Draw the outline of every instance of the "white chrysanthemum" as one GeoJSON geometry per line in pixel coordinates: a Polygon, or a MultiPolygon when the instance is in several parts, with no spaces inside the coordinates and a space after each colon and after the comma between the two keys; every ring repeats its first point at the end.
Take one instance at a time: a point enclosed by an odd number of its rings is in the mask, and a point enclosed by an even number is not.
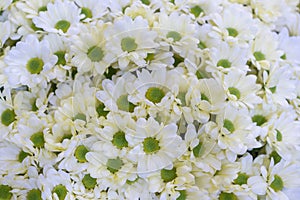
{"type": "Polygon", "coordinates": [[[287,107],[288,105],[288,101],[286,100],[291,100],[296,98],[297,97],[296,88],[296,81],[293,76],[293,71],[288,67],[290,66],[279,66],[275,65],[270,69],[269,73],[266,71],[263,72],[263,80],[265,87],[265,97],[267,102],[271,102],[279,104],[279,105],[287,107]]]}
{"type": "Polygon", "coordinates": [[[152,27],[154,22],[155,22],[155,16],[154,12],[155,10],[150,8],[150,7],[145,5],[140,1],[134,1],[131,6],[127,7],[125,10],[125,14],[133,19],[139,16],[141,16],[148,21],[149,26],[152,27]]]}
{"type": "Polygon", "coordinates": [[[286,8],[288,7],[285,0],[251,0],[251,6],[253,9],[256,15],[262,20],[267,23],[271,23],[276,21],[283,13],[287,11],[286,8]]]}
{"type": "Polygon", "coordinates": [[[27,152],[26,152],[19,147],[15,144],[11,142],[5,141],[4,141],[0,143],[0,152],[2,156],[1,155],[0,162],[0,174],[2,175],[11,174],[15,175],[17,174],[26,173],[28,166],[35,162],[34,161],[33,157],[27,152]]]}
{"type": "Polygon", "coordinates": [[[130,112],[130,113],[134,112],[135,106],[128,98],[128,94],[132,91],[128,88],[128,85],[136,79],[136,77],[129,73],[117,79],[116,78],[116,83],[108,79],[103,80],[102,84],[103,90],[96,92],[96,95],[97,99],[101,101],[105,106],[109,110],[115,112],[127,113],[130,112]]]}
{"type": "Polygon", "coordinates": [[[295,112],[289,111],[291,112],[285,112],[280,115],[279,118],[274,121],[273,124],[274,129],[268,133],[267,141],[269,145],[273,147],[280,156],[286,160],[292,160],[294,155],[294,152],[299,150],[300,149],[300,145],[299,141],[300,141],[299,135],[297,134],[300,130],[300,125],[296,120],[295,122],[296,116],[295,112]]]}
{"type": "Polygon", "coordinates": [[[210,19],[211,15],[211,14],[220,12],[221,8],[220,3],[221,5],[221,0],[210,1],[202,0],[191,0],[187,2],[189,5],[189,10],[186,11],[193,17],[191,18],[195,18],[199,23],[204,24],[206,19],[207,20],[210,19]]]}
{"type": "Polygon", "coordinates": [[[133,20],[129,16],[125,16],[120,19],[115,21],[113,25],[107,28],[104,33],[106,41],[106,47],[107,55],[105,56],[106,62],[113,63],[117,61],[119,66],[122,70],[127,68],[129,63],[132,62],[139,66],[144,66],[146,63],[144,59],[147,57],[147,53],[153,53],[155,48],[158,46],[154,41],[157,35],[154,31],[150,31],[150,29],[147,21],[141,17],[138,17],[133,20]]]}
{"type": "Polygon", "coordinates": [[[299,168],[299,164],[295,163],[291,163],[286,161],[282,161],[275,165],[274,164],[273,160],[272,159],[269,165],[270,166],[262,166],[261,169],[261,173],[263,177],[268,184],[267,197],[268,200],[279,199],[288,199],[286,195],[283,190],[283,189],[288,188],[299,188],[300,184],[298,180],[299,180],[300,175],[299,168]]]}
{"type": "Polygon", "coordinates": [[[214,31],[208,34],[212,37],[225,40],[227,42],[232,44],[237,43],[244,46],[248,47],[248,42],[252,40],[255,36],[258,30],[258,26],[255,20],[253,20],[252,14],[250,9],[244,7],[244,6],[237,4],[230,4],[225,7],[221,14],[215,14],[211,19],[215,25],[213,28],[214,31]]]}
{"type": "Polygon", "coordinates": [[[72,63],[77,69],[79,73],[91,72],[96,73],[103,74],[106,69],[110,65],[103,59],[107,53],[105,46],[106,41],[104,39],[103,32],[105,31],[106,25],[101,23],[94,25],[84,25],[80,26],[80,34],[75,35],[71,38],[72,42],[71,49],[72,55],[72,63]]]}
{"type": "Polygon", "coordinates": [[[154,172],[155,171],[171,165],[174,160],[184,153],[185,149],[185,146],[183,141],[179,135],[177,135],[177,128],[176,124],[170,124],[166,125],[160,124],[151,117],[147,120],[140,118],[137,122],[136,130],[129,136],[128,141],[128,145],[134,147],[129,153],[128,158],[137,164],[137,172],[141,174],[154,172]]]}
{"type": "Polygon", "coordinates": [[[81,15],[85,15],[84,16],[81,20],[85,22],[89,22],[94,20],[98,20],[102,18],[107,12],[108,1],[88,0],[75,0],[76,5],[77,5],[80,7],[81,11],[81,15]]]}
{"type": "Polygon", "coordinates": [[[281,58],[285,59],[288,63],[295,64],[298,66],[300,65],[300,59],[297,53],[298,52],[300,51],[300,36],[289,36],[288,30],[285,28],[283,29],[282,29],[279,35],[279,48],[284,51],[284,56],[281,58]]]}
{"type": "Polygon", "coordinates": [[[26,18],[32,19],[32,18],[37,16],[39,13],[47,10],[47,4],[53,2],[50,0],[28,0],[26,1],[18,1],[16,4],[16,6],[18,9],[26,14],[26,18]]]}
{"type": "Polygon", "coordinates": [[[8,77],[8,82],[12,87],[16,87],[22,85],[26,85],[32,88],[39,84],[46,89],[47,81],[48,81],[54,78],[48,73],[57,61],[57,57],[50,54],[50,50],[48,41],[43,41],[39,42],[35,35],[30,35],[25,38],[25,40],[17,43],[16,47],[11,49],[5,57],[4,60],[7,66],[4,70],[5,75],[8,77]]]}
{"type": "Polygon", "coordinates": [[[68,198],[70,199],[72,191],[72,184],[70,176],[70,174],[62,170],[58,170],[58,171],[51,166],[46,166],[43,170],[43,174],[39,176],[39,181],[38,179],[39,184],[41,184],[43,188],[42,193],[42,198],[46,199],[47,198],[52,197],[52,199],[61,199],[68,198]]]}
{"type": "Polygon", "coordinates": [[[221,71],[226,73],[227,72],[233,70],[237,70],[248,71],[248,67],[246,63],[249,57],[247,50],[248,49],[242,48],[238,45],[235,45],[231,46],[227,43],[225,42],[221,42],[215,45],[217,45],[218,46],[214,46],[209,53],[210,57],[211,58],[205,62],[209,65],[206,68],[207,71],[212,72],[221,71]]]}
{"type": "Polygon", "coordinates": [[[86,158],[89,164],[87,171],[93,177],[99,179],[99,184],[101,185],[101,189],[105,190],[108,188],[115,190],[122,187],[127,181],[134,181],[137,177],[136,170],[133,164],[128,161],[126,157],[122,157],[116,149],[113,149],[113,145],[109,142],[97,141],[99,142],[95,142],[91,149],[91,152],[86,153],[86,158]]]}
{"type": "Polygon", "coordinates": [[[199,130],[200,134],[196,133],[195,126],[190,124],[188,125],[186,134],[185,135],[185,141],[188,145],[190,149],[191,150],[189,159],[195,166],[196,167],[200,169],[204,172],[208,172],[212,174],[214,174],[216,171],[221,169],[221,161],[216,155],[221,149],[216,145],[216,141],[212,139],[210,135],[214,135],[213,134],[214,131],[216,135],[217,133],[217,127],[215,124],[211,123],[207,123],[199,130]],[[212,124],[214,125],[209,125],[212,124]]]}
{"type": "Polygon", "coordinates": [[[190,17],[186,15],[177,13],[178,12],[174,12],[169,15],[164,13],[160,13],[158,17],[159,17],[158,22],[154,23],[154,30],[157,31],[161,39],[161,45],[167,47],[170,45],[176,53],[177,53],[181,56],[188,56],[190,52],[190,54],[195,54],[197,50],[198,39],[194,38],[195,29],[195,25],[191,21],[190,17]]]}
{"type": "Polygon", "coordinates": [[[261,145],[256,139],[257,136],[259,136],[259,132],[254,129],[254,125],[252,122],[248,112],[246,109],[236,109],[231,106],[227,106],[225,109],[223,114],[217,116],[216,120],[219,127],[220,131],[218,138],[218,144],[220,148],[225,149],[227,158],[232,161],[234,161],[238,155],[244,154],[248,149],[257,148],[261,146],[261,145]]]}
{"type": "Polygon", "coordinates": [[[251,50],[252,54],[251,59],[252,63],[260,70],[261,68],[264,69],[269,70],[270,68],[271,62],[273,63],[274,61],[279,60],[279,58],[283,55],[283,51],[279,51],[278,45],[279,39],[277,34],[273,32],[272,32],[268,29],[262,29],[254,40],[252,44],[251,50]],[[268,37],[265,36],[268,35],[268,37]]]}
{"type": "Polygon", "coordinates": [[[227,94],[229,102],[233,105],[237,107],[245,107],[254,108],[254,104],[255,105],[261,102],[262,100],[257,94],[261,88],[261,86],[257,84],[256,85],[256,81],[257,77],[253,75],[246,75],[246,72],[245,72],[238,70],[233,70],[228,73],[229,74],[224,75],[223,84],[223,86],[227,94]]]}
{"type": "Polygon", "coordinates": [[[33,21],[36,27],[42,28],[44,30],[48,32],[52,32],[56,33],[72,35],[77,33],[76,31],[76,27],[78,24],[80,20],[80,9],[73,3],[75,2],[57,0],[53,3],[48,3],[47,6],[47,10],[43,12],[40,12],[39,15],[33,18],[33,21]]]}
{"type": "Polygon", "coordinates": [[[220,83],[217,81],[213,79],[203,79],[197,80],[199,79],[194,78],[194,80],[190,82],[190,87],[187,92],[186,97],[186,102],[189,107],[191,107],[190,115],[191,113],[192,120],[188,120],[191,124],[193,120],[198,120],[199,122],[203,122],[203,123],[208,121],[211,113],[215,114],[220,112],[223,109],[226,97],[225,98],[225,93],[220,83]]]}

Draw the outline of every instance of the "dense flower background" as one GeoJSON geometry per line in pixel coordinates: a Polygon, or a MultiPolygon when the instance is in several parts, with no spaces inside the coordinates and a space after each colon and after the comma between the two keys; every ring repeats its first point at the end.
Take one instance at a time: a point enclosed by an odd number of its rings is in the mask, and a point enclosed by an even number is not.
{"type": "Polygon", "coordinates": [[[41,199],[70,200],[105,199],[118,200],[122,199],[139,200],[157,199],[164,200],[275,200],[298,199],[300,195],[300,29],[299,0],[94,0],[0,0],[0,116],[0,200],[19,199],[36,200],[41,199]]]}

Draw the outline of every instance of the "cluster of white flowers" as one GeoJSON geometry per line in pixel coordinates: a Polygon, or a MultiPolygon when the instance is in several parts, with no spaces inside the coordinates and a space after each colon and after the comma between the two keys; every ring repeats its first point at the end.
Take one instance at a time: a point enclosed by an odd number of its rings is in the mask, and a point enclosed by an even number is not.
{"type": "Polygon", "coordinates": [[[0,0],[0,200],[16,199],[37,200],[41,199],[68,200],[108,199],[113,200],[127,199],[132,200],[279,200],[298,199],[300,194],[300,0],[0,0]]]}

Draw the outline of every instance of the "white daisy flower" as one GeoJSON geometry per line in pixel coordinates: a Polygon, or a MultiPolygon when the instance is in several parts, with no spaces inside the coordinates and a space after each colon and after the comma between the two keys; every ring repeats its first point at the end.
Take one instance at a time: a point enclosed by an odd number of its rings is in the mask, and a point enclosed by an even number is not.
{"type": "MultiPolygon", "coordinates": [[[[274,128],[268,132],[268,134],[267,141],[270,146],[274,148],[279,155],[281,157],[286,160],[293,160],[294,154],[294,152],[299,150],[300,148],[299,137],[296,133],[300,130],[300,125],[297,120],[295,122],[296,116],[295,112],[289,111],[291,112],[285,112],[280,115],[276,120],[272,122],[274,128]]],[[[276,165],[276,160],[275,163],[276,165]]]]}
{"type": "Polygon", "coordinates": [[[265,91],[265,98],[267,102],[273,102],[285,107],[288,107],[289,105],[287,100],[291,100],[296,98],[297,97],[296,90],[296,80],[294,80],[293,73],[289,66],[283,66],[273,65],[269,72],[265,71],[263,73],[263,80],[265,91]]]}
{"type": "Polygon", "coordinates": [[[10,174],[15,174],[13,175],[24,173],[26,173],[29,166],[34,163],[34,159],[33,158],[30,154],[31,154],[31,152],[27,152],[22,149],[18,146],[12,142],[6,141],[4,141],[0,143],[0,152],[2,156],[1,155],[0,164],[0,171],[1,175],[10,174]]]}
{"type": "Polygon", "coordinates": [[[129,136],[128,145],[134,147],[129,153],[128,158],[137,164],[137,171],[139,174],[150,173],[168,166],[172,166],[172,162],[177,158],[184,153],[185,149],[184,143],[180,136],[177,135],[177,128],[176,124],[170,124],[166,125],[160,124],[151,117],[147,120],[141,118],[137,121],[136,132],[129,136]]]}
{"type": "Polygon", "coordinates": [[[238,43],[242,46],[248,47],[248,42],[254,38],[256,34],[258,29],[257,24],[253,19],[251,11],[247,8],[241,5],[237,4],[229,4],[225,6],[221,14],[216,14],[212,16],[212,20],[215,25],[213,28],[213,32],[209,33],[209,36],[223,40],[231,44],[238,43]]]}
{"type": "Polygon", "coordinates": [[[264,165],[261,168],[261,172],[263,177],[268,184],[267,197],[267,199],[288,199],[286,195],[283,191],[284,188],[299,188],[300,184],[298,180],[300,175],[299,168],[299,164],[291,163],[286,161],[282,161],[275,165],[274,164],[273,160],[272,159],[267,169],[264,165]]]}
{"type": "Polygon", "coordinates": [[[31,19],[35,17],[40,13],[38,12],[43,12],[47,10],[47,4],[52,2],[52,0],[29,0],[25,1],[20,1],[16,2],[16,7],[21,11],[25,13],[26,13],[26,18],[27,18],[31,19]]]}
{"type": "Polygon", "coordinates": [[[75,0],[75,4],[79,6],[81,9],[81,15],[85,15],[84,16],[81,20],[84,22],[89,22],[94,20],[98,20],[102,18],[107,12],[108,2],[104,1],[90,0],[75,0]]]}
{"type": "Polygon", "coordinates": [[[299,66],[300,64],[300,59],[297,53],[298,52],[300,51],[300,36],[289,36],[288,30],[286,28],[282,29],[279,35],[279,39],[280,43],[279,44],[279,48],[284,51],[284,55],[280,57],[282,58],[288,62],[295,64],[299,66]]]}
{"type": "Polygon", "coordinates": [[[258,83],[257,85],[256,82],[257,77],[253,75],[246,75],[246,72],[238,70],[233,70],[228,73],[229,74],[224,75],[223,82],[223,86],[227,94],[229,102],[233,105],[237,107],[243,107],[254,108],[254,105],[261,103],[262,99],[258,96],[258,92],[260,91],[261,87],[258,83]]]}
{"type": "Polygon", "coordinates": [[[8,77],[8,82],[12,87],[16,87],[22,85],[26,85],[31,88],[36,87],[37,84],[39,84],[46,89],[47,82],[54,78],[48,74],[48,73],[57,61],[57,57],[50,54],[49,42],[43,41],[39,42],[35,35],[30,35],[25,38],[25,40],[17,43],[16,47],[12,48],[5,57],[4,60],[8,66],[4,70],[5,75],[8,77]]]}
{"type": "Polygon", "coordinates": [[[277,34],[272,32],[267,29],[263,29],[255,38],[252,44],[251,51],[252,52],[251,61],[260,71],[261,67],[263,69],[269,70],[271,65],[270,62],[273,62],[277,60],[283,55],[283,51],[279,51],[278,45],[279,39],[277,34]],[[265,37],[267,35],[270,37],[265,37]]]}
{"type": "Polygon", "coordinates": [[[181,56],[184,57],[188,56],[189,52],[195,54],[195,50],[197,50],[198,39],[194,38],[195,29],[195,25],[193,25],[189,16],[175,12],[168,15],[164,13],[160,13],[158,17],[159,17],[158,22],[154,23],[154,30],[157,31],[161,39],[161,45],[166,47],[171,46],[173,50],[181,56]]]}
{"type": "Polygon", "coordinates": [[[127,113],[133,113],[135,109],[135,104],[134,106],[133,102],[129,101],[128,96],[129,95],[131,91],[127,84],[129,84],[135,80],[136,78],[135,76],[129,73],[128,73],[123,76],[117,79],[116,80],[116,84],[115,82],[108,79],[103,80],[102,84],[103,90],[96,92],[96,95],[97,99],[101,101],[105,106],[109,110],[114,112],[127,113]]]}
{"type": "Polygon", "coordinates": [[[80,34],[72,36],[71,39],[72,43],[71,47],[72,57],[72,63],[77,69],[78,73],[83,73],[91,71],[94,75],[96,73],[103,74],[106,69],[109,65],[104,59],[107,53],[105,46],[105,42],[103,34],[107,26],[101,23],[97,23],[96,25],[84,25],[80,26],[80,34]]]}
{"type": "Polygon", "coordinates": [[[47,10],[44,12],[40,12],[39,15],[33,18],[33,21],[36,27],[42,28],[44,30],[48,32],[58,33],[64,35],[64,34],[71,35],[76,34],[76,27],[78,24],[80,20],[80,9],[73,3],[75,2],[57,0],[53,3],[48,3],[47,6],[47,10]]]}
{"type": "Polygon", "coordinates": [[[209,53],[210,59],[205,62],[209,65],[205,68],[209,72],[215,72],[220,71],[225,73],[236,70],[248,71],[249,67],[245,64],[250,56],[248,54],[247,49],[243,48],[242,49],[239,45],[235,45],[231,46],[228,43],[224,42],[219,42],[217,47],[213,47],[209,53]]]}
{"type": "Polygon", "coordinates": [[[245,153],[248,149],[257,148],[262,146],[256,139],[257,136],[259,136],[259,132],[255,131],[254,126],[249,115],[248,111],[245,109],[241,109],[237,110],[231,106],[227,106],[225,109],[223,114],[217,116],[216,120],[219,127],[220,131],[218,138],[218,144],[220,148],[225,149],[227,156],[230,161],[235,161],[237,155],[241,155],[245,153]]]}
{"type": "Polygon", "coordinates": [[[149,26],[147,21],[141,17],[136,17],[133,21],[130,17],[126,16],[121,19],[115,21],[113,25],[107,28],[104,33],[106,40],[106,45],[107,55],[105,56],[105,60],[110,63],[118,62],[119,67],[123,70],[127,68],[129,62],[133,62],[138,66],[144,66],[146,63],[144,59],[147,57],[147,53],[154,53],[153,49],[159,45],[154,42],[157,35],[155,32],[150,30],[149,26]]]}
{"type": "Polygon", "coordinates": [[[210,113],[215,114],[220,113],[223,108],[225,104],[225,100],[226,98],[225,93],[220,83],[214,79],[199,79],[201,80],[196,80],[190,83],[191,86],[187,92],[186,97],[186,101],[187,103],[191,108],[192,119],[194,120],[195,119],[203,123],[208,121],[210,116],[210,113]]]}

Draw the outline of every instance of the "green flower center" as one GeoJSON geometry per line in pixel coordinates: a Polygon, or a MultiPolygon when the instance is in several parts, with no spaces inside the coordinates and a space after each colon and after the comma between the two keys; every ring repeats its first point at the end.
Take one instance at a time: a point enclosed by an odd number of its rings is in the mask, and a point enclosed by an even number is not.
{"type": "Polygon", "coordinates": [[[97,107],[96,106],[96,111],[99,117],[104,116],[102,117],[106,117],[109,112],[110,111],[105,111],[104,108],[105,110],[105,105],[101,102],[100,101],[97,107]]]}
{"type": "Polygon", "coordinates": [[[86,174],[82,180],[82,182],[86,189],[94,189],[94,187],[95,187],[97,183],[97,179],[90,176],[90,174],[86,174]]]}
{"type": "Polygon", "coordinates": [[[276,137],[277,141],[282,141],[282,133],[280,131],[276,129],[276,137]]]}
{"type": "Polygon", "coordinates": [[[34,145],[34,147],[41,148],[45,147],[44,146],[45,140],[44,141],[44,136],[43,132],[38,132],[34,134],[30,137],[30,139],[34,145]]]}
{"type": "Polygon", "coordinates": [[[128,147],[128,143],[125,137],[125,133],[121,131],[120,131],[116,133],[115,133],[112,140],[113,145],[120,149],[122,149],[124,147],[128,147]]]}
{"type": "Polygon", "coordinates": [[[73,121],[77,120],[81,120],[86,122],[86,115],[82,113],[79,113],[75,115],[73,119],[73,121]]]}
{"type": "Polygon", "coordinates": [[[150,0],[141,0],[142,3],[146,5],[150,5],[151,1],[150,3],[150,0]]]}
{"type": "Polygon", "coordinates": [[[47,7],[45,6],[43,6],[39,8],[38,11],[38,12],[42,12],[47,11],[47,7]]]}
{"type": "Polygon", "coordinates": [[[12,198],[12,194],[11,192],[12,188],[10,186],[6,185],[0,185],[0,199],[3,200],[10,200],[12,198]]]}
{"type": "Polygon", "coordinates": [[[243,184],[247,184],[247,181],[249,177],[247,174],[243,173],[239,173],[237,178],[234,180],[234,184],[243,185],[243,184]]]}
{"type": "Polygon", "coordinates": [[[227,129],[228,131],[232,133],[233,132],[235,131],[235,128],[233,123],[231,123],[233,122],[227,119],[225,119],[224,122],[223,127],[227,129]]]}
{"type": "Polygon", "coordinates": [[[252,117],[252,121],[254,122],[259,126],[263,125],[266,121],[267,123],[267,120],[264,116],[260,115],[255,115],[252,117]]]}
{"type": "Polygon", "coordinates": [[[129,112],[133,112],[135,107],[136,106],[132,103],[128,101],[128,95],[121,95],[117,100],[116,105],[117,103],[118,108],[123,111],[129,112]]]}
{"type": "Polygon", "coordinates": [[[208,75],[204,72],[200,70],[197,70],[196,73],[197,78],[200,79],[208,78],[208,75]]]}
{"type": "Polygon", "coordinates": [[[225,68],[230,68],[231,66],[231,62],[229,60],[225,59],[222,59],[217,62],[217,66],[219,66],[225,68]]]}
{"type": "Polygon", "coordinates": [[[102,60],[104,56],[104,52],[101,48],[97,46],[92,46],[94,47],[89,48],[87,54],[89,59],[94,62],[98,62],[102,60]]]}
{"type": "Polygon", "coordinates": [[[204,12],[204,10],[199,6],[197,5],[192,8],[191,9],[191,13],[197,18],[200,14],[204,12]]]}
{"type": "Polygon", "coordinates": [[[81,9],[81,14],[85,15],[85,16],[82,20],[86,19],[87,18],[92,18],[93,17],[92,12],[89,8],[83,7],[81,9]]]}
{"type": "Polygon", "coordinates": [[[57,60],[56,65],[66,65],[65,54],[67,52],[63,51],[58,51],[55,53],[53,54],[56,55],[58,58],[58,62],[57,60]]]}
{"type": "Polygon", "coordinates": [[[180,194],[178,198],[175,200],[186,200],[187,196],[187,194],[186,190],[180,190],[179,192],[180,194]]]}
{"type": "Polygon", "coordinates": [[[233,193],[229,193],[223,192],[219,195],[219,200],[238,200],[237,196],[233,193]]]}
{"type": "Polygon", "coordinates": [[[148,88],[148,89],[145,94],[145,97],[150,101],[154,103],[159,103],[165,95],[164,91],[161,89],[157,87],[152,87],[148,88]]]}
{"type": "Polygon", "coordinates": [[[79,145],[76,149],[74,153],[75,156],[78,161],[78,162],[82,163],[87,162],[86,157],[85,159],[85,155],[89,152],[87,148],[83,145],[79,145]]]}
{"type": "Polygon", "coordinates": [[[13,110],[7,109],[3,112],[2,111],[1,118],[1,123],[6,126],[8,126],[13,122],[15,121],[15,116],[16,116],[13,110]]]}
{"type": "Polygon", "coordinates": [[[59,21],[55,24],[55,28],[58,30],[62,30],[65,34],[67,32],[70,26],[71,25],[69,21],[65,20],[61,20],[59,21]]]}
{"type": "Polygon", "coordinates": [[[280,176],[276,175],[275,174],[274,179],[271,184],[270,187],[276,192],[281,191],[283,189],[284,185],[284,184],[280,176]]]}
{"type": "Polygon", "coordinates": [[[27,62],[26,67],[26,69],[32,74],[39,74],[43,69],[44,63],[42,59],[35,57],[36,58],[32,58],[27,62]]]}
{"type": "Polygon", "coordinates": [[[115,173],[119,171],[122,167],[124,163],[123,162],[118,156],[116,159],[108,159],[107,163],[106,166],[107,164],[107,169],[112,173],[114,174],[115,173]]]}
{"type": "Polygon", "coordinates": [[[237,99],[240,99],[241,94],[239,90],[237,88],[233,87],[229,87],[228,89],[230,94],[231,94],[237,97],[237,99]]]}
{"type": "Polygon", "coordinates": [[[157,139],[150,137],[148,137],[144,139],[143,144],[143,148],[145,153],[147,154],[151,154],[155,153],[160,150],[159,141],[157,139]]]}
{"type": "Polygon", "coordinates": [[[167,33],[166,37],[168,38],[172,38],[174,42],[176,42],[180,40],[182,38],[181,34],[175,31],[171,31],[167,33]]]}
{"type": "Polygon", "coordinates": [[[173,168],[169,170],[167,169],[162,169],[161,172],[161,177],[164,182],[169,182],[173,180],[177,177],[176,170],[176,169],[174,166],[173,168]]]}
{"type": "Polygon", "coordinates": [[[203,49],[207,48],[207,46],[205,44],[205,42],[204,44],[201,40],[198,44],[198,48],[203,49]]]}
{"type": "Polygon", "coordinates": [[[276,151],[272,151],[270,155],[270,158],[273,158],[274,162],[274,164],[276,164],[280,162],[282,158],[281,157],[276,151]]]}
{"type": "Polygon", "coordinates": [[[41,193],[42,192],[38,189],[34,189],[30,190],[27,194],[27,195],[26,199],[29,200],[42,200],[41,193]]]}
{"type": "Polygon", "coordinates": [[[256,60],[258,61],[265,60],[265,56],[262,52],[258,51],[255,51],[257,52],[253,52],[255,53],[253,54],[256,60]]]}
{"type": "Polygon", "coordinates": [[[21,163],[26,157],[30,155],[29,153],[25,152],[22,150],[21,150],[18,156],[18,161],[21,163]]]}
{"type": "Polygon", "coordinates": [[[67,194],[67,190],[65,186],[61,184],[56,186],[55,186],[53,190],[52,189],[52,193],[56,193],[59,199],[60,200],[64,200],[67,194]]]}
{"type": "Polygon", "coordinates": [[[235,29],[230,27],[228,28],[227,29],[229,36],[236,37],[238,35],[238,31],[235,29]]]}
{"type": "Polygon", "coordinates": [[[193,148],[193,150],[192,150],[195,157],[199,157],[200,155],[201,148],[202,146],[202,142],[199,142],[198,145],[193,148]]]}
{"type": "Polygon", "coordinates": [[[130,37],[126,37],[122,39],[121,42],[121,47],[124,52],[127,51],[127,52],[131,52],[137,49],[138,45],[136,43],[134,38],[130,37]]]}

